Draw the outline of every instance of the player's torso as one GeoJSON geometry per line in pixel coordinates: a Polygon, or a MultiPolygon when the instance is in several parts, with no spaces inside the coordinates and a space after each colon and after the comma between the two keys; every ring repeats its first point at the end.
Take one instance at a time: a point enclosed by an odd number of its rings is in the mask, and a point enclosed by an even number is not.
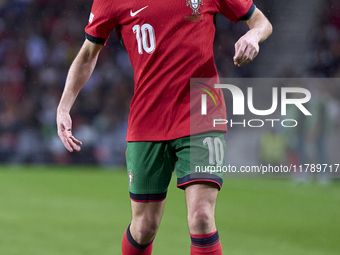
{"type": "Polygon", "coordinates": [[[120,30],[124,45],[128,53],[135,72],[135,93],[131,103],[129,121],[128,140],[166,140],[189,135],[190,77],[216,77],[217,73],[213,56],[213,44],[215,33],[214,16],[217,11],[215,0],[176,0],[166,1],[144,0],[137,1],[126,0],[119,2],[119,6],[115,8],[120,30]]]}

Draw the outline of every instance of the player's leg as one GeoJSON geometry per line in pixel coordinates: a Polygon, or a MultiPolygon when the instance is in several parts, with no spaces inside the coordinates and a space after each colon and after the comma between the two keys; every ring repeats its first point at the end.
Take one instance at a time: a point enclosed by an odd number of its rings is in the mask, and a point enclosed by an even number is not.
{"type": "Polygon", "coordinates": [[[205,254],[214,255],[222,255],[222,249],[215,223],[215,206],[219,188],[215,183],[207,182],[194,182],[185,186],[185,191],[188,215],[188,222],[191,239],[191,255],[205,254]]]}
{"type": "Polygon", "coordinates": [[[206,234],[216,231],[215,220],[215,206],[218,193],[218,188],[215,183],[203,182],[195,182],[190,184],[186,185],[185,189],[186,203],[187,204],[188,220],[189,229],[190,233],[195,235],[206,234]]]}
{"type": "Polygon", "coordinates": [[[131,223],[125,232],[122,243],[122,255],[150,255],[152,251],[153,240],[157,232],[161,219],[163,212],[165,200],[158,202],[139,202],[131,201],[132,213],[132,219],[131,223]]]}
{"type": "Polygon", "coordinates": [[[169,155],[167,142],[129,142],[126,155],[129,184],[129,188],[132,210],[132,220],[124,235],[122,243],[122,251],[123,255],[150,255],[152,251],[152,244],[161,220],[164,207],[164,201],[171,178],[174,167],[174,162],[169,155]]]}
{"type": "Polygon", "coordinates": [[[218,132],[208,132],[188,137],[184,137],[176,140],[172,144],[176,151],[176,155],[179,159],[176,163],[177,169],[177,186],[185,190],[188,213],[188,222],[192,242],[191,249],[191,255],[201,254],[218,255],[222,255],[222,250],[215,224],[215,206],[218,193],[223,181],[223,172],[201,172],[196,169],[211,169],[212,166],[221,167],[225,165],[224,154],[226,147],[224,139],[224,133],[218,132]]]}

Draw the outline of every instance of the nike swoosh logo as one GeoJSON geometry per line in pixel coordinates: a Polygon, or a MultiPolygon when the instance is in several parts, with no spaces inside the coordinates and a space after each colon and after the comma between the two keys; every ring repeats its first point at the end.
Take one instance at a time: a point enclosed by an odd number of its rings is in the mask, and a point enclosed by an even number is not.
{"type": "Polygon", "coordinates": [[[146,6],[142,8],[135,12],[134,11],[133,13],[131,8],[130,12],[131,17],[133,17],[143,10],[149,6],[146,6]]]}

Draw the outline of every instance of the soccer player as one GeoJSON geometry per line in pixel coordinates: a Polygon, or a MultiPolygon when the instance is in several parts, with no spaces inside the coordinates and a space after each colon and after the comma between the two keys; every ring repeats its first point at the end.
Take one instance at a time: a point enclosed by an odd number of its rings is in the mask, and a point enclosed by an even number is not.
{"type": "MultiPolygon", "coordinates": [[[[225,164],[225,162],[211,162],[209,146],[212,140],[225,147],[224,136],[225,128],[214,128],[203,121],[194,132],[190,132],[190,78],[218,78],[213,55],[213,42],[215,34],[214,15],[219,12],[234,22],[243,21],[251,28],[235,44],[234,64],[240,67],[252,61],[259,52],[259,43],[265,40],[272,32],[272,26],[260,10],[256,8],[251,0],[174,0],[170,1],[130,0],[94,0],[88,24],[85,30],[85,42],[70,68],[61,100],[57,110],[57,120],[58,134],[64,145],[70,152],[74,150],[79,151],[82,143],[72,135],[72,126],[69,112],[79,92],[89,78],[96,64],[99,52],[106,43],[111,31],[115,28],[127,51],[134,69],[135,90],[131,103],[128,124],[126,161],[132,210],[132,220],[123,236],[122,255],[148,255],[152,253],[153,241],[162,217],[166,194],[173,171],[176,165],[178,187],[185,191],[189,230],[191,237],[191,255],[203,254],[220,255],[222,251],[214,216],[216,199],[222,184],[222,175],[191,174],[190,152],[194,152],[197,165],[225,164]]],[[[218,95],[223,98],[222,92],[217,90],[218,95]]]]}

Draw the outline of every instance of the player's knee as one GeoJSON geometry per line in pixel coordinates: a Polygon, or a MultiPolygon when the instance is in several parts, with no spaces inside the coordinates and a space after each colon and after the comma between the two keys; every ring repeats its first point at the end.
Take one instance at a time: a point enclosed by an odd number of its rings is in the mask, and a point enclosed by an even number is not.
{"type": "Polygon", "coordinates": [[[150,242],[155,236],[157,232],[159,224],[155,221],[146,221],[140,220],[142,221],[135,222],[135,224],[132,223],[133,227],[132,225],[134,231],[133,236],[136,242],[140,244],[144,244],[150,242]]]}
{"type": "Polygon", "coordinates": [[[211,229],[214,224],[214,215],[212,211],[207,208],[197,208],[199,209],[193,211],[188,217],[189,228],[190,232],[203,233],[205,233],[211,229]]]}

